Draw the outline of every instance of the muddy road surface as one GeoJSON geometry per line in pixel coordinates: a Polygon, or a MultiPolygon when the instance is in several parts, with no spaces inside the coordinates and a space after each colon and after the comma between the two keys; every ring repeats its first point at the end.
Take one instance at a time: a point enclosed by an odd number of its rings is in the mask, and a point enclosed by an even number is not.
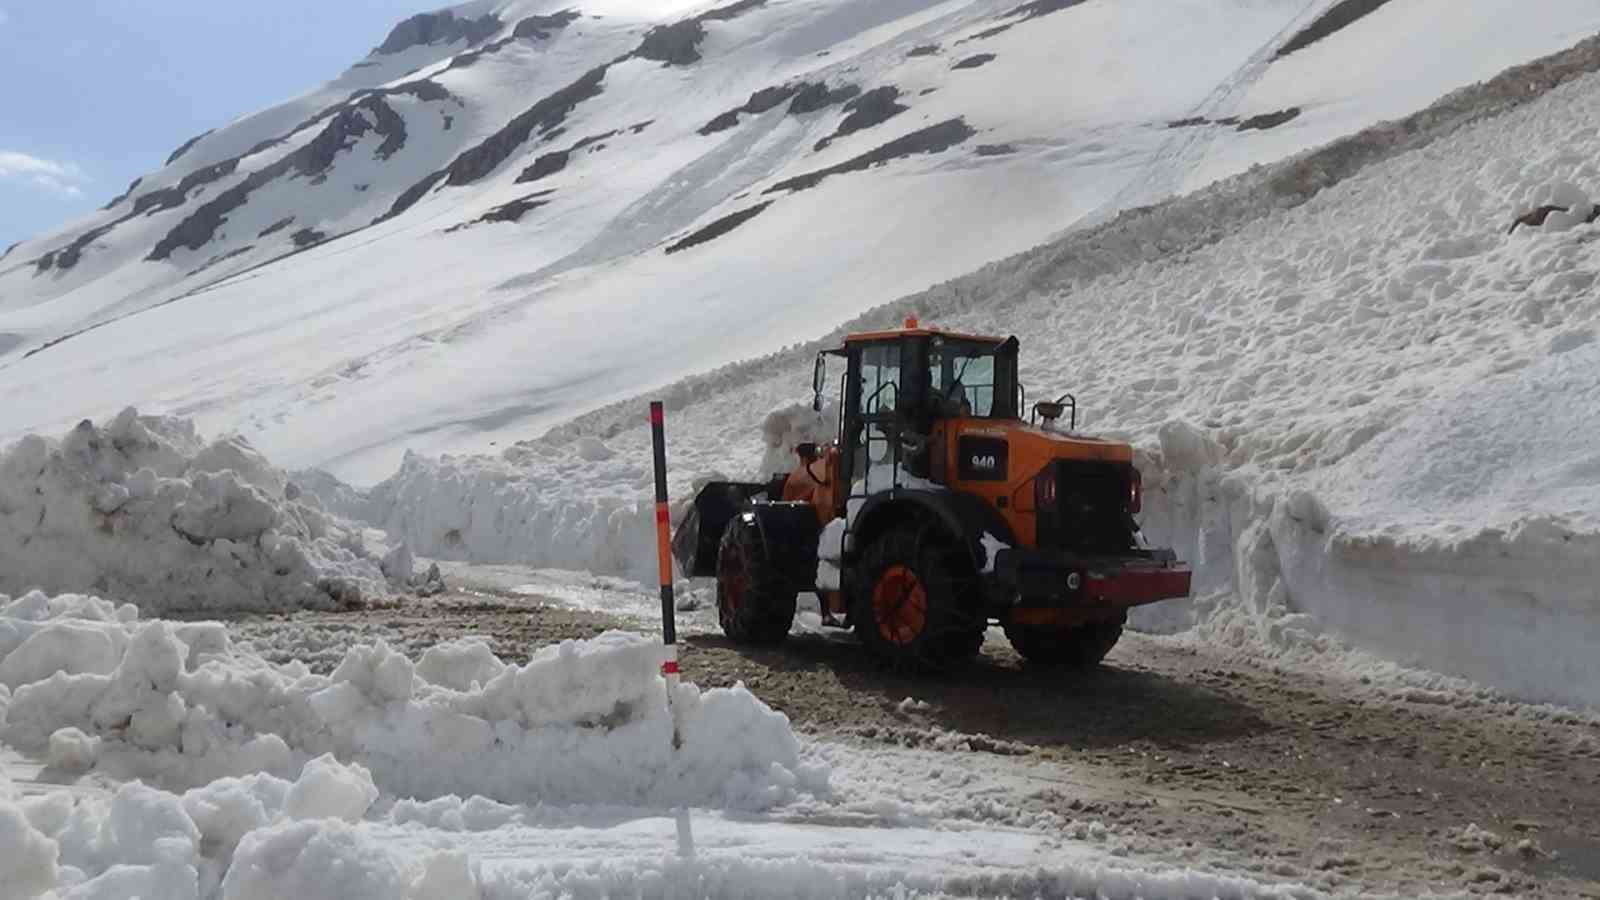
{"type": "MultiPolygon", "coordinates": [[[[1600,898],[1600,724],[1590,717],[1452,692],[1364,684],[1356,677],[1299,670],[1175,640],[1127,634],[1101,667],[1083,673],[1028,668],[993,631],[978,662],[956,673],[932,678],[884,669],[845,634],[796,634],[780,649],[737,648],[719,634],[689,632],[680,638],[684,677],[706,688],[742,682],[811,737],[861,748],[910,747],[979,755],[1018,784],[1014,806],[1102,824],[1132,856],[1305,884],[1336,894],[1410,896],[1429,894],[1600,898]]],[[[249,618],[233,622],[234,632],[273,660],[300,659],[325,672],[355,643],[382,638],[414,655],[433,642],[469,634],[485,635],[507,661],[524,659],[532,648],[617,627],[638,630],[639,623],[523,597],[461,592],[381,610],[249,618]]]]}

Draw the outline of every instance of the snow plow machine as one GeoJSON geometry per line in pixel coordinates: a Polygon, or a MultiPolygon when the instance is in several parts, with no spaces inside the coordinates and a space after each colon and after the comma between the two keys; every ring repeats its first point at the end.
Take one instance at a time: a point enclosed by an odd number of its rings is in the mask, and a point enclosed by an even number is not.
{"type": "Polygon", "coordinates": [[[841,347],[818,354],[813,380],[814,410],[822,411],[830,356],[843,360],[844,376],[838,385],[839,439],[827,445],[800,444],[794,470],[765,483],[713,482],[702,488],[672,539],[673,553],[688,575],[716,578],[720,626],[734,643],[774,646],[790,633],[799,592],[817,592],[824,626],[852,628],[868,649],[895,664],[942,669],[977,655],[989,625],[1000,624],[1017,652],[1032,664],[1082,667],[1097,664],[1120,638],[1130,607],[1189,595],[1192,572],[1170,550],[1145,548],[1138,529],[1143,485],[1129,445],[1076,434],[1076,400],[1070,396],[1034,404],[1027,422],[1020,417],[1027,397],[1018,379],[1018,341],[926,329],[910,318],[903,329],[850,335],[841,347]]]}

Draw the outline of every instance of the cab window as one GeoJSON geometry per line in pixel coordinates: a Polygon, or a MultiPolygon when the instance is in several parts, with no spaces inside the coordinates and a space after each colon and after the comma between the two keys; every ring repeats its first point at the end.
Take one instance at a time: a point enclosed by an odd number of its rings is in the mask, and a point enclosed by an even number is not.
{"type": "Polygon", "coordinates": [[[948,414],[988,418],[995,415],[998,347],[951,341],[937,341],[929,350],[929,377],[933,396],[943,405],[948,414]]]}

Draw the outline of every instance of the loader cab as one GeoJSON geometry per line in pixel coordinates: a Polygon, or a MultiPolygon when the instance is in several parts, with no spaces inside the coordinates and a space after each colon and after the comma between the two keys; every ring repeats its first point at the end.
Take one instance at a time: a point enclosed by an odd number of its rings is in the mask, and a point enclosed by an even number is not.
{"type": "Polygon", "coordinates": [[[841,478],[853,498],[893,488],[945,482],[939,447],[948,421],[956,419],[985,419],[1013,422],[1019,418],[1020,394],[1017,377],[1018,345],[1016,338],[987,337],[924,329],[911,318],[903,329],[850,335],[842,348],[819,355],[816,382],[819,407],[828,355],[843,359],[845,372],[839,388],[841,478]]]}

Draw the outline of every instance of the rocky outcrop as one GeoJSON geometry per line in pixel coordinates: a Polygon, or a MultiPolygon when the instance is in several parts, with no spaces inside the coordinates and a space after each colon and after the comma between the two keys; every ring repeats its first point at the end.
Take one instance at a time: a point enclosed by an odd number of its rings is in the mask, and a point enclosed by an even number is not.
{"type": "Polygon", "coordinates": [[[763,193],[769,194],[781,191],[797,191],[809,189],[834,175],[863,170],[892,160],[916,155],[941,152],[966,141],[977,133],[961,116],[928,127],[904,136],[842,163],[782,181],[766,189],[763,193]]]}
{"type": "Polygon", "coordinates": [[[577,11],[570,9],[550,15],[535,15],[520,20],[515,27],[512,36],[519,39],[535,39],[544,40],[549,38],[553,32],[563,29],[581,16],[577,11]]]}
{"type": "Polygon", "coordinates": [[[1276,52],[1274,59],[1279,59],[1311,45],[1367,16],[1387,4],[1391,0],[1342,0],[1306,28],[1296,34],[1276,52]]]}
{"type": "Polygon", "coordinates": [[[529,194],[504,204],[492,208],[474,220],[447,228],[446,232],[455,232],[478,224],[501,223],[517,223],[529,212],[549,204],[551,200],[545,199],[554,193],[554,189],[546,189],[529,194]]]}
{"type": "Polygon", "coordinates": [[[436,12],[415,15],[396,25],[384,42],[372,52],[378,55],[394,54],[415,46],[427,46],[465,41],[470,47],[489,39],[503,27],[502,21],[492,14],[473,19],[458,17],[449,9],[436,12]]]}
{"type": "Polygon", "coordinates": [[[982,53],[963,59],[952,66],[952,70],[961,70],[978,68],[992,61],[997,58],[996,54],[990,53],[982,53]]]}
{"type": "MultiPolygon", "coordinates": [[[[374,154],[384,159],[405,143],[404,122],[379,94],[369,94],[353,105],[343,107],[331,116],[321,132],[307,143],[273,163],[249,174],[244,180],[198,208],[161,239],[145,258],[150,261],[166,260],[179,248],[199,249],[211,240],[230,212],[244,204],[255,190],[281,177],[318,177],[331,167],[338,154],[347,150],[363,136],[374,132],[385,138],[374,154]]],[[[299,246],[305,230],[293,236],[299,246]]]]}
{"type": "Polygon", "coordinates": [[[166,165],[170,165],[180,158],[192,149],[199,141],[213,133],[214,129],[208,129],[208,130],[189,139],[172,152],[166,160],[166,165]]]}
{"type": "Polygon", "coordinates": [[[772,109],[793,97],[799,92],[812,86],[804,82],[798,82],[760,89],[750,95],[749,99],[740,106],[720,114],[698,130],[701,135],[708,135],[737,126],[741,114],[760,114],[772,109]]]}
{"type": "Polygon", "coordinates": [[[749,208],[732,213],[713,222],[667,247],[664,253],[671,255],[718,238],[728,233],[766,210],[774,201],[766,201],[749,208]]]}
{"type": "Polygon", "coordinates": [[[1262,114],[1245,119],[1237,125],[1237,130],[1241,132],[1257,130],[1268,130],[1275,128],[1299,117],[1302,111],[1299,107],[1293,107],[1286,109],[1262,114]]]}
{"type": "Polygon", "coordinates": [[[845,103],[844,109],[849,113],[841,122],[833,134],[817,142],[813,149],[819,152],[835,140],[882,123],[908,110],[908,107],[897,102],[900,95],[898,87],[885,85],[868,91],[845,103]]]}
{"type": "Polygon", "coordinates": [[[824,83],[803,83],[791,102],[788,111],[788,115],[807,115],[847,101],[860,94],[861,90],[858,85],[848,84],[835,88],[830,88],[824,83]]]}
{"type": "Polygon", "coordinates": [[[48,252],[35,261],[35,276],[54,269],[63,271],[72,269],[79,261],[84,250],[91,244],[110,232],[116,223],[112,223],[91,229],[81,234],[66,246],[54,251],[48,252]]]}
{"type": "Polygon", "coordinates": [[[614,130],[581,139],[569,148],[544,154],[537,158],[534,163],[523,171],[515,181],[520,184],[539,180],[564,170],[572,154],[591,146],[598,150],[604,146],[601,142],[617,135],[618,131],[614,130]]]}
{"type": "Polygon", "coordinates": [[[693,64],[702,58],[698,48],[706,35],[704,22],[732,19],[765,4],[766,0],[739,0],[739,1],[678,22],[653,28],[647,32],[633,55],[641,58],[659,61],[668,66],[680,66],[693,64]]]}

